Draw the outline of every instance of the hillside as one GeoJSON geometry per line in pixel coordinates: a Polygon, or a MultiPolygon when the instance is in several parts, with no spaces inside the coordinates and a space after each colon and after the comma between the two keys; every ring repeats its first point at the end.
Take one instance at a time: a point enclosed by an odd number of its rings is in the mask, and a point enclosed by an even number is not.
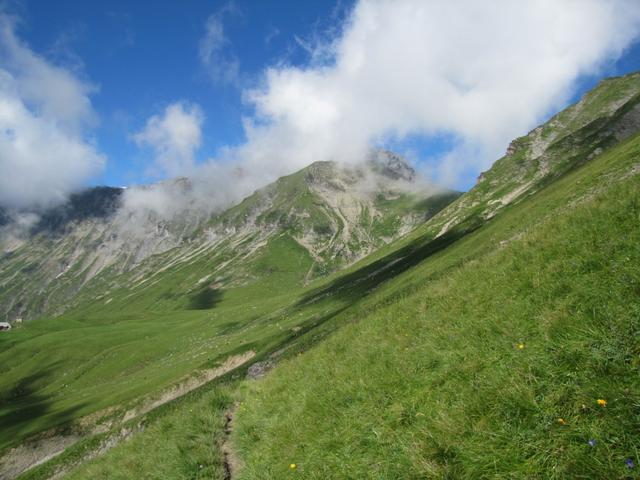
{"type": "Polygon", "coordinates": [[[495,162],[489,171],[481,173],[474,188],[454,202],[405,240],[410,241],[423,235],[440,236],[456,225],[467,226],[479,225],[497,215],[505,206],[519,202],[542,189],[570,171],[588,162],[610,147],[634,135],[640,128],[640,74],[635,73],[622,77],[617,77],[604,80],[575,104],[555,115],[548,121],[525,135],[512,141],[507,148],[506,154],[495,162]]]}
{"type": "MultiPolygon", "coordinates": [[[[480,477],[623,478],[630,473],[627,460],[637,461],[634,432],[638,430],[637,334],[639,265],[640,73],[603,82],[579,102],[515,142],[472,189],[411,232],[385,245],[445,205],[446,199],[431,196],[432,206],[410,193],[353,188],[364,177],[355,170],[336,173],[332,164],[316,164],[282,179],[194,230],[216,242],[186,254],[169,251],[146,259],[107,289],[97,281],[83,290],[63,317],[36,321],[0,339],[3,391],[10,391],[2,406],[4,449],[37,432],[62,424],[31,445],[54,454],[47,441],[72,446],[49,462],[26,472],[22,478],[48,478],[57,471],[73,478],[275,478],[476,478],[480,477]],[[214,380],[174,401],[147,410],[167,387],[198,377],[214,380]],[[268,374],[259,380],[244,379],[248,366],[257,362],[268,374]],[[400,207],[408,223],[392,221],[400,207]],[[362,248],[373,253],[352,264],[362,248]]],[[[16,448],[3,459],[5,467],[18,456],[16,448]]]]}
{"type": "MultiPolygon", "coordinates": [[[[640,135],[631,139],[501,215],[492,222],[395,277],[334,319],[344,327],[302,356],[288,359],[263,381],[245,384],[240,397],[242,402],[235,417],[233,438],[244,467],[236,478],[284,479],[293,465],[302,478],[630,478],[629,460],[637,462],[636,439],[640,385],[638,374],[640,286],[640,135]]],[[[83,470],[84,474],[104,471],[104,464],[83,470]]],[[[354,292],[336,291],[337,297],[354,292]]]]}
{"type": "MultiPolygon", "coordinates": [[[[244,465],[238,478],[282,478],[294,463],[298,474],[305,478],[477,478],[482,477],[627,478],[629,458],[638,463],[633,432],[637,431],[638,381],[636,355],[640,348],[636,337],[639,281],[638,255],[640,165],[639,74],[604,81],[578,103],[509,146],[508,153],[480,178],[477,187],[400,242],[375,254],[370,264],[353,271],[348,281],[337,279],[323,294],[353,299],[366,290],[372,294],[337,316],[336,323],[348,325],[303,356],[290,359],[263,381],[246,385],[235,423],[234,439],[244,465]],[[544,147],[535,143],[543,131],[549,140],[544,147]],[[353,287],[354,279],[365,277],[364,285],[353,287]],[[498,213],[508,202],[518,205],[498,213]],[[370,271],[381,277],[372,282],[370,271]],[[400,245],[406,254],[396,254],[400,245]]],[[[322,301],[322,294],[314,294],[311,301],[322,301]]]]}

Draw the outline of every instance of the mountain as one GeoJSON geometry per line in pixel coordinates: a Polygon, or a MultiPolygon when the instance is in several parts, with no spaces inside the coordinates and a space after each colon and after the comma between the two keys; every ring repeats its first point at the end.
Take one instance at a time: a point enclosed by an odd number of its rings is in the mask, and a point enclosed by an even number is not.
{"type": "MultiPolygon", "coordinates": [[[[636,453],[638,318],[640,167],[640,73],[604,81],[577,103],[514,142],[472,190],[462,195],[415,188],[414,172],[395,155],[381,151],[365,165],[346,168],[319,162],[263,188],[228,210],[191,223],[165,224],[175,245],[154,254],[142,255],[125,268],[117,261],[88,280],[64,307],[64,315],[26,323],[0,336],[0,451],[0,470],[28,478],[187,478],[279,479],[294,475],[311,478],[470,478],[495,477],[625,478],[636,453]]],[[[39,231],[8,257],[15,279],[33,247],[50,235],[39,231]]],[[[56,237],[62,245],[77,226],[106,219],[73,221],[56,237]]]]}
{"type": "MultiPolygon", "coordinates": [[[[331,162],[319,162],[259,190],[238,205],[221,213],[212,215],[188,208],[166,219],[154,211],[128,206],[126,189],[98,187],[73,195],[66,204],[44,212],[26,234],[20,236],[5,234],[0,272],[0,311],[6,320],[61,314],[72,304],[79,292],[112,282],[119,275],[137,269],[141,277],[198,254],[215,250],[220,258],[233,249],[235,262],[224,261],[215,272],[223,275],[232,267],[245,279],[253,275],[250,269],[238,267],[237,261],[246,259],[272,241],[284,242],[283,234],[306,250],[314,262],[305,275],[306,280],[325,274],[362,257],[376,248],[411,230],[456,198],[459,194],[417,182],[414,170],[401,158],[389,152],[374,152],[368,161],[353,167],[341,167],[331,162]]],[[[162,184],[164,194],[183,195],[192,188],[188,178],[162,184]]],[[[154,185],[137,190],[153,193],[154,185]]]]}
{"type": "Polygon", "coordinates": [[[283,230],[308,251],[315,263],[309,277],[327,273],[361,258],[377,248],[405,234],[432,216],[460,195],[432,186],[416,184],[415,171],[401,158],[389,152],[378,152],[367,164],[353,168],[342,168],[331,162],[317,162],[292,175],[283,178],[250,196],[238,205],[214,219],[208,226],[218,235],[224,232],[251,234],[256,230],[262,231],[261,242],[267,236],[279,233],[283,230]]]}

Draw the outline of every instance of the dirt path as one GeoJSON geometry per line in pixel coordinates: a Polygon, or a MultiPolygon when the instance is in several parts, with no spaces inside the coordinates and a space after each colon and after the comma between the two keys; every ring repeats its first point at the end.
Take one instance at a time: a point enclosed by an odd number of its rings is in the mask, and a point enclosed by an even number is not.
{"type": "Polygon", "coordinates": [[[28,443],[18,446],[9,451],[4,457],[0,459],[0,480],[10,480],[16,477],[26,470],[46,462],[60,454],[68,447],[79,441],[83,437],[73,435],[63,435],[43,436],[33,440],[28,443]]]}
{"type": "Polygon", "coordinates": [[[239,469],[239,459],[231,444],[230,436],[233,430],[233,420],[237,409],[237,405],[235,405],[225,413],[225,419],[224,440],[221,446],[222,454],[223,452],[224,472],[224,480],[233,480],[239,469]]]}
{"type": "Polygon", "coordinates": [[[118,432],[111,435],[101,442],[99,447],[86,453],[81,459],[77,460],[72,463],[58,466],[52,476],[47,480],[56,480],[61,479],[74,468],[104,454],[123,441],[129,438],[136,433],[143,430],[143,426],[141,424],[131,428],[123,428],[118,432]]]}

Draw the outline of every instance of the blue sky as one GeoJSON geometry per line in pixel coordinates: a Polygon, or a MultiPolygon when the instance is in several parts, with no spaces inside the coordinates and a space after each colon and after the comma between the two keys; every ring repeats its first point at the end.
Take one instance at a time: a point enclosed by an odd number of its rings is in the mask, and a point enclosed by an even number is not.
{"type": "Polygon", "coordinates": [[[98,92],[91,96],[94,107],[100,116],[100,127],[95,131],[99,146],[108,155],[108,163],[104,173],[91,179],[94,184],[122,185],[152,181],[155,177],[145,174],[144,165],[149,152],[141,152],[130,138],[132,132],[142,128],[146,119],[173,101],[187,101],[199,104],[206,113],[206,121],[203,125],[203,144],[198,154],[203,158],[211,156],[222,146],[240,143],[244,137],[241,120],[244,108],[241,96],[242,88],[259,81],[261,72],[266,66],[283,61],[294,64],[308,62],[309,55],[296,39],[307,39],[341,22],[350,5],[348,1],[337,3],[319,0],[264,2],[236,0],[233,4],[236,11],[225,15],[225,34],[229,40],[228,50],[239,59],[241,72],[238,85],[221,85],[211,80],[198,59],[198,44],[205,32],[205,21],[211,15],[228,5],[228,1],[126,1],[90,2],[79,0],[66,0],[61,2],[39,1],[25,1],[16,9],[21,15],[20,36],[36,51],[59,63],[72,67],[83,77],[98,87],[98,92]]]}
{"type": "Polygon", "coordinates": [[[88,1],[0,0],[0,15],[10,19],[1,24],[8,62],[0,58],[0,69],[11,81],[0,85],[0,96],[29,118],[25,124],[17,117],[8,119],[8,153],[0,153],[0,168],[17,172],[0,187],[16,192],[0,196],[0,201],[22,204],[51,202],[86,184],[126,185],[150,182],[180,174],[199,176],[207,166],[207,175],[222,176],[217,188],[226,182],[219,165],[233,164],[256,173],[248,189],[317,160],[360,158],[366,146],[386,147],[404,154],[433,180],[460,189],[469,189],[477,175],[501,155],[508,143],[577,98],[605,77],[640,70],[640,4],[633,0],[562,2],[547,0],[518,5],[506,0],[485,3],[468,0],[422,2],[418,0],[302,1],[88,1]],[[54,129],[61,147],[48,149],[36,141],[23,159],[5,160],[15,154],[15,137],[35,138],[27,125],[37,125],[40,133],[54,129]],[[70,114],[55,105],[59,91],[68,94],[81,113],[70,114]],[[39,96],[20,87],[32,81],[44,93],[39,96]],[[64,144],[75,152],[74,162],[64,160],[64,144]],[[49,86],[49,77],[59,79],[62,91],[49,86]],[[49,188],[51,195],[35,194],[49,188]]]}

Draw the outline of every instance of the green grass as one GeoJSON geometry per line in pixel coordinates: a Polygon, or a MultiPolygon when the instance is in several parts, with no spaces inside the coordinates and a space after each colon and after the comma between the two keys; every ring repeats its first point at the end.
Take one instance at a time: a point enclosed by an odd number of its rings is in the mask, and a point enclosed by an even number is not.
{"type": "MultiPolygon", "coordinates": [[[[207,287],[216,277],[199,284],[217,263],[233,258],[222,248],[203,254],[193,261],[176,265],[140,284],[131,280],[136,272],[119,277],[121,286],[92,285],[80,294],[79,305],[61,317],[30,322],[0,338],[0,450],[4,450],[39,432],[56,427],[83,432],[77,421],[87,415],[103,411],[106,418],[120,417],[143,397],[156,394],[186,375],[220,364],[229,356],[252,349],[258,354],[275,350],[328,318],[325,305],[299,306],[304,297],[303,280],[312,263],[309,254],[286,233],[272,238],[267,245],[235,267],[231,280],[221,279],[223,287],[214,289],[207,287]]],[[[148,260],[153,265],[162,265],[164,255],[148,260]]]]}
{"type": "Polygon", "coordinates": [[[341,314],[345,327],[305,355],[285,362],[264,381],[246,384],[245,401],[237,416],[235,440],[246,464],[240,478],[528,478],[623,478],[630,473],[623,461],[628,457],[638,461],[637,432],[640,427],[640,266],[640,182],[636,175],[616,184],[612,181],[640,159],[640,140],[636,138],[573,174],[479,230],[389,282],[365,301],[341,314]],[[588,199],[568,210],[567,203],[587,193],[588,199]],[[609,401],[604,409],[596,404],[599,397],[609,401]],[[588,446],[588,439],[598,440],[595,447],[588,446]],[[497,249],[500,240],[513,240],[497,249]]]}
{"type": "Polygon", "coordinates": [[[32,322],[0,337],[0,451],[39,431],[66,424],[91,413],[116,406],[121,413],[141,396],[158,392],[181,377],[203,368],[209,368],[231,355],[252,349],[259,353],[279,345],[293,335],[292,328],[305,325],[317,313],[311,308],[303,315],[283,317],[283,312],[296,303],[302,280],[311,263],[307,253],[286,235],[274,239],[261,253],[242,266],[257,277],[245,285],[215,290],[197,284],[210,267],[206,257],[198,262],[177,267],[154,282],[135,288],[124,287],[111,291],[109,304],[94,301],[81,306],[62,317],[32,322]]]}
{"type": "Polygon", "coordinates": [[[224,478],[224,457],[220,448],[225,439],[225,413],[233,404],[233,392],[237,382],[227,375],[147,414],[123,427],[134,431],[133,435],[119,441],[119,445],[110,449],[108,454],[87,463],[87,458],[114,440],[122,432],[121,427],[112,432],[92,437],[73,446],[52,461],[32,469],[20,476],[20,480],[38,480],[47,479],[61,468],[77,467],[64,478],[122,479],[137,478],[190,478],[197,479],[224,478]]]}
{"type": "Polygon", "coordinates": [[[136,435],[122,443],[120,447],[112,450],[106,462],[101,459],[82,466],[64,478],[73,479],[86,478],[99,479],[161,478],[172,479],[208,479],[224,477],[224,459],[220,448],[224,439],[225,411],[231,407],[231,396],[224,386],[220,386],[205,395],[200,393],[174,405],[156,420],[148,423],[143,434],[136,435]]]}
{"type": "Polygon", "coordinates": [[[151,469],[145,478],[196,478],[201,463],[209,478],[221,478],[216,450],[221,437],[223,411],[234,401],[242,401],[235,418],[234,443],[245,465],[239,478],[255,479],[308,478],[624,478],[630,474],[623,460],[638,457],[635,440],[640,423],[639,398],[640,310],[640,182],[637,175],[621,180],[640,159],[640,138],[636,137],[569,175],[471,233],[436,248],[430,233],[407,244],[405,240],[337,275],[313,285],[279,321],[315,312],[306,329],[284,341],[294,343],[279,366],[264,380],[211,386],[159,412],[145,430],[100,458],[73,471],[70,478],[133,478],[141,475],[141,464],[151,469]],[[192,442],[205,442],[209,457],[188,454],[201,449],[192,442]],[[380,271],[380,265],[397,260],[395,268],[380,271]],[[599,397],[609,401],[604,409],[596,404],[599,397]],[[586,444],[591,438],[598,442],[594,448],[586,444]]]}

